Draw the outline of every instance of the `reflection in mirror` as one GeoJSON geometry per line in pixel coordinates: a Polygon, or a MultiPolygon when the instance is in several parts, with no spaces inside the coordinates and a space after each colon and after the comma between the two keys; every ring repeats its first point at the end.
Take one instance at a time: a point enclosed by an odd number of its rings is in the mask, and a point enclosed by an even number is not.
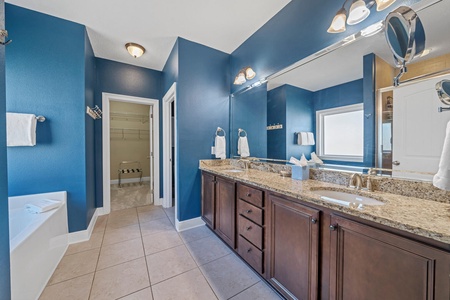
{"type": "MultiPolygon", "coordinates": [[[[230,140],[232,156],[237,156],[238,127],[247,130],[251,156],[287,160],[292,156],[299,159],[304,152],[308,160],[312,151],[318,152],[324,142],[317,132],[317,112],[359,104],[363,104],[363,161],[357,161],[345,158],[335,159],[323,159],[326,165],[340,169],[356,166],[366,168],[394,169],[394,172],[378,172],[401,177],[430,180],[437,171],[445,133],[445,125],[450,119],[450,112],[439,113],[437,109],[441,104],[435,89],[436,82],[445,79],[450,79],[450,69],[445,68],[450,65],[450,38],[449,33],[450,19],[447,15],[450,10],[450,1],[437,1],[433,2],[422,0],[414,9],[420,17],[427,35],[427,46],[423,54],[408,65],[408,72],[402,78],[403,86],[393,87],[392,80],[399,70],[394,62],[383,31],[369,37],[358,35],[348,37],[338,44],[318,52],[294,65],[271,76],[266,84],[249,89],[243,93],[235,93],[231,98],[230,140]],[[298,145],[297,132],[313,132],[316,145],[298,145]]],[[[347,129],[337,131],[345,135],[355,135],[347,129]]]]}
{"type": "Polygon", "coordinates": [[[438,96],[442,103],[447,104],[445,105],[450,105],[450,80],[442,80],[436,84],[436,88],[438,95],[438,96]]]}

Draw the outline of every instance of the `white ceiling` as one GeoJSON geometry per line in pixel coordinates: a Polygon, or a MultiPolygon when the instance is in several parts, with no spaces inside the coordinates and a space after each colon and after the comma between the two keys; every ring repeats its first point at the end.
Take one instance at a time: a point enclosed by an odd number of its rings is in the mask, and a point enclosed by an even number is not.
{"type": "Polygon", "coordinates": [[[129,1],[117,0],[43,0],[39,1],[31,0],[7,0],[6,2],[82,24],[86,26],[93,48],[95,56],[157,70],[162,70],[173,46],[178,36],[222,51],[227,53],[231,53],[286,5],[291,0],[254,0],[250,1],[236,0],[221,1],[217,0],[134,0],[129,1]],[[147,51],[141,58],[135,59],[126,52],[124,45],[128,42],[134,42],[143,45],[147,51]]]}
{"type": "MultiPolygon", "coordinates": [[[[270,90],[282,85],[287,84],[312,91],[316,91],[351,81],[359,79],[363,77],[363,61],[362,57],[367,54],[374,53],[393,66],[394,62],[392,55],[387,45],[384,32],[381,32],[376,35],[368,38],[363,38],[353,43],[332,52],[269,81],[268,88],[270,90]]],[[[413,60],[416,62],[445,54],[450,52],[450,18],[447,16],[450,11],[450,1],[443,0],[436,4],[426,8],[423,8],[428,4],[436,2],[436,0],[424,0],[413,6],[422,21],[426,34],[426,48],[431,48],[431,53],[425,57],[413,60]]]]}

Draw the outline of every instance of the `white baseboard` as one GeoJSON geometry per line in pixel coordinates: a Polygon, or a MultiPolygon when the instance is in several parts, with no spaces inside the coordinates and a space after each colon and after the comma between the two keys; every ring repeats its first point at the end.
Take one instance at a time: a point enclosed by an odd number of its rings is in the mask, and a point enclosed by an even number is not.
{"type": "Polygon", "coordinates": [[[89,225],[87,229],[75,232],[69,233],[68,237],[68,241],[70,245],[71,244],[87,241],[90,239],[93,230],[98,217],[98,216],[103,214],[103,208],[96,208],[96,209],[92,217],[89,225]]]}
{"type": "MultiPolygon", "coordinates": [[[[121,180],[122,183],[137,183],[141,180],[138,178],[126,178],[121,180]]],[[[118,178],[113,180],[110,180],[110,184],[118,184],[119,182],[118,178]]],[[[145,182],[147,181],[148,182],[150,181],[150,177],[142,177],[142,181],[145,182]]]]}
{"type": "Polygon", "coordinates": [[[188,220],[182,221],[178,221],[178,219],[175,220],[175,226],[177,231],[179,232],[194,228],[205,225],[205,222],[199,217],[197,218],[193,218],[188,220]]]}

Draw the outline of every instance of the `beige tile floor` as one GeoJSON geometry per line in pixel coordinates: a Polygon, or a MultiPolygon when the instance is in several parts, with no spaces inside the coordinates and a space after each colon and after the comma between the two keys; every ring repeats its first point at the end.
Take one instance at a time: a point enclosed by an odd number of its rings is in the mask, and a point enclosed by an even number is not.
{"type": "Polygon", "coordinates": [[[281,299],[271,289],[218,238],[210,230],[204,226],[178,233],[174,227],[174,210],[150,205],[114,211],[108,216],[100,216],[89,241],[71,245],[51,278],[40,299],[44,300],[123,299],[129,300],[152,299],[158,300],[175,299],[231,299],[235,300],[252,299],[281,299]]]}

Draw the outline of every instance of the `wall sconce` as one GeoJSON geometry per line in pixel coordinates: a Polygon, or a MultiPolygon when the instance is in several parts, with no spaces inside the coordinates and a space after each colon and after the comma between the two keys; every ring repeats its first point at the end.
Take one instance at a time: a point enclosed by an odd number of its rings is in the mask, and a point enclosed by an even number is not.
{"type": "Polygon", "coordinates": [[[142,46],[136,43],[127,43],[125,46],[128,52],[135,58],[137,58],[141,56],[145,53],[145,48],[142,46]]]}
{"type": "Polygon", "coordinates": [[[349,0],[345,0],[344,4],[342,6],[336,14],[332,21],[330,26],[327,31],[329,33],[338,33],[346,31],[346,23],[349,25],[355,25],[365,20],[370,14],[370,10],[376,2],[377,7],[377,11],[381,11],[387,8],[393,4],[397,0],[381,0],[371,1],[367,3],[363,0],[353,0],[351,5],[347,17],[347,11],[345,6],[349,0]]]}
{"type": "Polygon", "coordinates": [[[241,69],[236,76],[234,82],[235,85],[241,85],[247,81],[253,79],[256,75],[256,74],[251,67],[246,67],[242,69],[241,69]]]}

